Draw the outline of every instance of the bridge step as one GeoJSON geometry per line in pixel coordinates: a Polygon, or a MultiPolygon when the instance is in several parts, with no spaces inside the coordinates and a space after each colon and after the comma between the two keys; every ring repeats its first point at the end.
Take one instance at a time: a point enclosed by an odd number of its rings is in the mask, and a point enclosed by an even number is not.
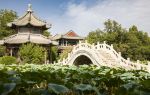
{"type": "Polygon", "coordinates": [[[103,59],[103,62],[107,64],[111,64],[110,63],[113,65],[114,63],[114,66],[118,63],[115,58],[113,58],[111,54],[109,52],[102,50],[98,50],[99,52],[105,59],[103,59]]]}

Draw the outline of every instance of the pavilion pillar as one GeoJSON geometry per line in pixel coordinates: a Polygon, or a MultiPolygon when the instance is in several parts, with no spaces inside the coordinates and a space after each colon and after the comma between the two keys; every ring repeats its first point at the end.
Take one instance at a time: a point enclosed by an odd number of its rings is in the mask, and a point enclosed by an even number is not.
{"type": "Polygon", "coordinates": [[[46,54],[44,54],[45,60],[45,64],[47,64],[47,51],[46,49],[44,53],[46,54]]]}
{"type": "Polygon", "coordinates": [[[66,39],[66,46],[68,46],[68,41],[66,39]]]}
{"type": "Polygon", "coordinates": [[[14,55],[13,54],[13,50],[14,49],[10,48],[10,56],[14,55]]]}
{"type": "Polygon", "coordinates": [[[52,63],[52,56],[51,47],[51,43],[48,48],[48,57],[49,63],[52,63]]]}
{"type": "Polygon", "coordinates": [[[64,45],[64,38],[63,40],[63,47],[64,45]]]}

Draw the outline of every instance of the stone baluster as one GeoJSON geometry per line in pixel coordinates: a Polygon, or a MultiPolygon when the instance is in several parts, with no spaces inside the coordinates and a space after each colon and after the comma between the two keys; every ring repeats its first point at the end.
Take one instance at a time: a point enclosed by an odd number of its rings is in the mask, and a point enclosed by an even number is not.
{"type": "Polygon", "coordinates": [[[95,46],[93,42],[92,45],[92,49],[95,49],[95,46]]]}
{"type": "Polygon", "coordinates": [[[118,52],[118,62],[120,63],[121,62],[122,64],[121,59],[121,52],[118,52]]]}
{"type": "Polygon", "coordinates": [[[130,63],[130,58],[127,58],[127,62],[130,63]]]}
{"type": "Polygon", "coordinates": [[[96,47],[97,45],[97,49],[100,49],[100,43],[98,41],[96,47]]]}
{"type": "Polygon", "coordinates": [[[103,44],[103,48],[106,49],[106,41],[104,41],[103,44]]]}

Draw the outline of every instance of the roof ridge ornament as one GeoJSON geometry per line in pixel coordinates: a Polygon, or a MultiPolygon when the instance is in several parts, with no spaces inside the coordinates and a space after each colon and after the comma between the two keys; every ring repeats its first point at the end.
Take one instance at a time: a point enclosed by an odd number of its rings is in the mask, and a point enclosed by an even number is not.
{"type": "Polygon", "coordinates": [[[30,12],[34,12],[32,10],[32,5],[30,4],[28,4],[28,10],[26,11],[30,12]]]}

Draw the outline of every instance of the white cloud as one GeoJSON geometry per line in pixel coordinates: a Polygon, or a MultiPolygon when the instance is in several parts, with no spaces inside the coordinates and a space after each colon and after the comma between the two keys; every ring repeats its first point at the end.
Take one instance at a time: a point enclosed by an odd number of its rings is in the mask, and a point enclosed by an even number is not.
{"type": "Polygon", "coordinates": [[[138,26],[139,29],[150,33],[150,0],[103,0],[99,0],[90,6],[88,6],[84,3],[79,4],[69,3],[67,6],[67,8],[63,15],[56,16],[52,17],[52,19],[51,20],[54,25],[54,26],[51,30],[53,34],[60,33],[64,33],[70,30],[74,30],[76,32],[80,35],[85,36],[91,31],[96,29],[99,28],[103,29],[103,23],[108,19],[116,20],[118,22],[124,27],[128,28],[129,27],[132,25],[134,25],[138,26]]]}

